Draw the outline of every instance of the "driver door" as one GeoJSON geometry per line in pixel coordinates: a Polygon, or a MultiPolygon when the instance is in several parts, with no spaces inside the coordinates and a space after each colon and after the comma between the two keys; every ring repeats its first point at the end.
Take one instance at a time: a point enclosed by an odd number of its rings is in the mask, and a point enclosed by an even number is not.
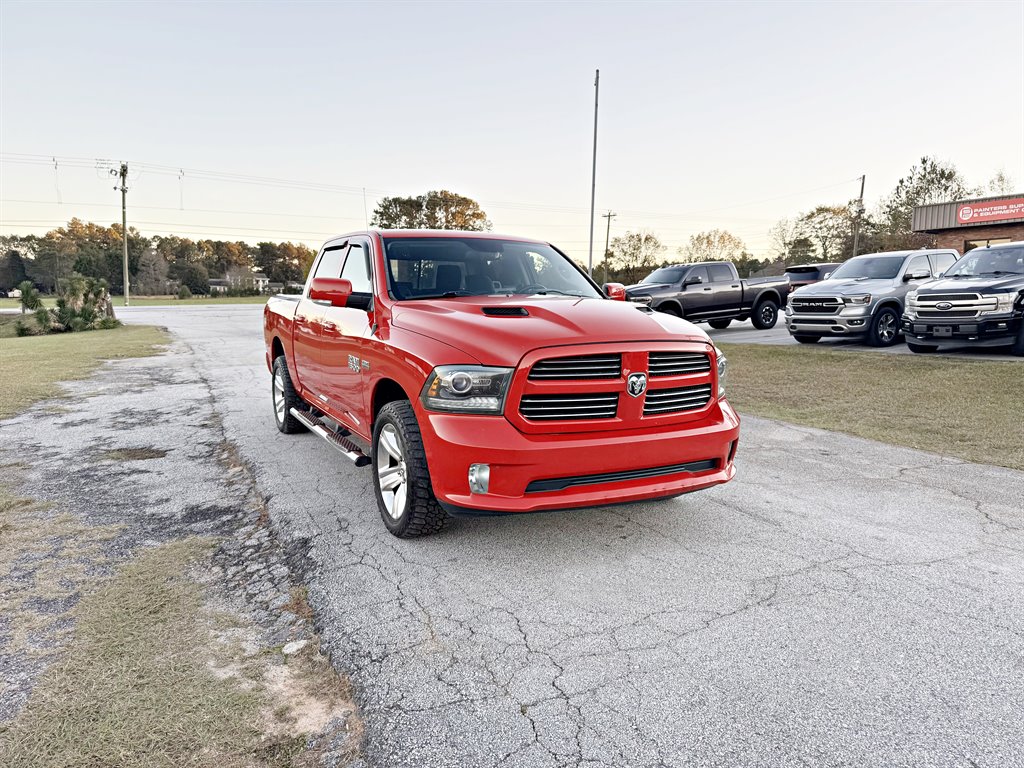
{"type": "MultiPolygon", "coordinates": [[[[324,399],[320,361],[321,355],[320,348],[325,307],[322,303],[309,299],[308,285],[297,306],[293,323],[293,361],[295,370],[291,372],[302,389],[321,401],[324,399]]],[[[324,248],[311,273],[311,277],[338,277],[341,268],[344,246],[324,248]]]]}
{"type": "Polygon", "coordinates": [[[373,297],[370,241],[360,238],[349,241],[340,277],[351,281],[353,292],[345,307],[325,306],[321,334],[321,363],[323,374],[323,392],[332,411],[344,419],[347,425],[363,432],[368,430],[366,405],[367,401],[363,380],[371,365],[364,357],[372,327],[373,297]]]}

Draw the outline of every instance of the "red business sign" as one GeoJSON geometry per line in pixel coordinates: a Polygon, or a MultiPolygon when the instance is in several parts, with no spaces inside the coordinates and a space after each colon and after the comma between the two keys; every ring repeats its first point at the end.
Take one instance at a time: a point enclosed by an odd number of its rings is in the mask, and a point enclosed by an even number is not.
{"type": "Polygon", "coordinates": [[[957,222],[962,225],[1007,220],[1019,218],[1024,218],[1024,197],[1020,198],[1015,198],[959,205],[957,209],[957,222]]]}

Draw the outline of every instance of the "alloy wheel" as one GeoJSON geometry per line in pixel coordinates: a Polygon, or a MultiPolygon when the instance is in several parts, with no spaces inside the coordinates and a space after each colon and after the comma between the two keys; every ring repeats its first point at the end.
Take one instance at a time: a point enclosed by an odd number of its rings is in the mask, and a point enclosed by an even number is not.
{"type": "Polygon", "coordinates": [[[376,473],[382,500],[389,515],[396,520],[400,518],[404,512],[407,499],[407,469],[400,439],[393,424],[385,424],[379,433],[376,454],[376,473]]]}
{"type": "Polygon", "coordinates": [[[894,340],[897,333],[895,316],[891,313],[886,312],[879,320],[878,325],[878,336],[881,341],[886,344],[894,340]]]}
{"type": "Polygon", "coordinates": [[[284,383],[280,370],[274,373],[273,382],[273,401],[275,412],[275,416],[278,424],[283,424],[286,416],[286,401],[284,383]]]}

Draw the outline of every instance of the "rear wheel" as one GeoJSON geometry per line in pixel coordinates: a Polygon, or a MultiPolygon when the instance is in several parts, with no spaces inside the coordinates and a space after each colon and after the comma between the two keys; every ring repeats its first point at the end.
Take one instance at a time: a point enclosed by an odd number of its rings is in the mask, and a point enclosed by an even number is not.
{"type": "Polygon", "coordinates": [[[290,434],[306,431],[306,427],[291,414],[291,407],[302,409],[306,407],[297,394],[291,381],[285,356],[281,355],[274,360],[272,379],[272,398],[274,409],[276,425],[281,433],[290,434]]]}
{"type": "Polygon", "coordinates": [[[731,318],[722,319],[710,320],[709,319],[708,323],[712,328],[717,329],[724,329],[728,327],[731,322],[731,318]]]}
{"type": "Polygon", "coordinates": [[[819,342],[822,337],[818,335],[814,335],[796,334],[792,337],[799,343],[804,344],[813,344],[819,342]]]}
{"type": "Polygon", "coordinates": [[[900,329],[900,318],[892,307],[883,307],[877,311],[871,323],[868,335],[868,341],[871,346],[880,347],[888,347],[894,345],[898,340],[900,329]]]}
{"type": "Polygon", "coordinates": [[[773,299],[765,299],[758,303],[751,316],[753,326],[758,329],[764,330],[773,328],[777,322],[779,305],[773,299]]]}
{"type": "Polygon", "coordinates": [[[907,345],[911,352],[921,354],[937,352],[938,346],[920,344],[908,341],[907,345]]]}
{"type": "Polygon", "coordinates": [[[447,515],[437,502],[432,489],[421,434],[413,408],[407,400],[390,402],[382,408],[374,425],[372,451],[375,496],[383,522],[392,535],[402,538],[411,538],[431,534],[441,530],[447,521],[447,515]]]}

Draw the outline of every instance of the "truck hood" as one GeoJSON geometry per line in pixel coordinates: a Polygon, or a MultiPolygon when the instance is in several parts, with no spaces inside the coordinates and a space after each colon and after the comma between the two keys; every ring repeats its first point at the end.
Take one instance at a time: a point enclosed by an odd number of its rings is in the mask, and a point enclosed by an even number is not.
{"type": "Polygon", "coordinates": [[[708,335],[691,323],[668,314],[642,311],[635,303],[599,299],[553,298],[527,298],[463,297],[453,299],[401,302],[392,309],[392,323],[397,327],[429,337],[460,349],[486,365],[515,366],[528,351],[551,346],[644,341],[664,342],[675,341],[710,342],[708,335]],[[528,315],[485,315],[484,309],[509,312],[521,307],[528,315]]]}
{"type": "Polygon", "coordinates": [[[996,276],[947,278],[931,281],[923,285],[918,289],[919,295],[923,293],[953,293],[967,291],[1013,292],[1024,289],[1024,275],[1002,275],[996,276]]]}
{"type": "Polygon", "coordinates": [[[801,287],[790,296],[798,298],[816,296],[850,296],[862,294],[869,294],[876,295],[894,290],[898,283],[891,279],[857,279],[841,280],[827,280],[801,287]]]}
{"type": "Polygon", "coordinates": [[[676,285],[669,283],[642,283],[626,286],[626,292],[628,296],[633,296],[650,295],[670,289],[675,289],[676,285]]]}

